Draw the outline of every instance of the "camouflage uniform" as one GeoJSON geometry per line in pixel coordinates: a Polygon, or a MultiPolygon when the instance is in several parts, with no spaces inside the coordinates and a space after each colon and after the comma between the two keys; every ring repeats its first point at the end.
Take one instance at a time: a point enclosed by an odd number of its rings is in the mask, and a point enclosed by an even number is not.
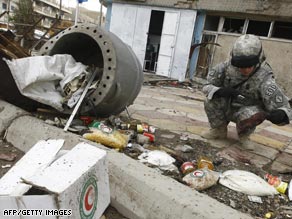
{"type": "Polygon", "coordinates": [[[284,110],[290,121],[292,118],[292,111],[289,104],[288,99],[276,83],[273,74],[272,70],[268,63],[264,62],[257,65],[254,74],[253,72],[247,81],[247,76],[242,75],[238,68],[233,66],[230,61],[216,65],[213,69],[209,71],[207,78],[208,83],[203,86],[203,91],[207,96],[205,103],[205,109],[211,128],[217,128],[226,125],[231,121],[236,122],[238,134],[250,134],[255,128],[259,124],[265,119],[265,115],[275,109],[279,109],[284,110]],[[243,95],[234,99],[228,98],[214,98],[213,95],[220,87],[232,87],[238,90],[243,95]],[[245,127],[243,123],[247,118],[251,118],[255,115],[261,115],[255,117],[251,120],[253,124],[249,124],[245,127]],[[242,82],[242,85],[236,86],[242,82]]]}

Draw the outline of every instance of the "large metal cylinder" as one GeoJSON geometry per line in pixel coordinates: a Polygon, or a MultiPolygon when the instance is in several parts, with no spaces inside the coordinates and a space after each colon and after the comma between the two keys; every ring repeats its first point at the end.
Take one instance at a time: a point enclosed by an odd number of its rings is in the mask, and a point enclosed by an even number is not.
{"type": "MultiPolygon", "coordinates": [[[[94,114],[102,117],[117,114],[124,110],[127,106],[131,105],[137,96],[141,88],[143,81],[143,73],[141,65],[130,47],[124,43],[114,34],[94,25],[81,24],[73,26],[61,32],[52,38],[43,45],[37,55],[69,54],[73,56],[75,60],[89,66],[93,65],[102,69],[101,73],[97,76],[100,81],[97,88],[84,102],[81,109],[81,114],[94,114]]],[[[68,108],[65,111],[70,113],[73,110],[68,108]]]]}

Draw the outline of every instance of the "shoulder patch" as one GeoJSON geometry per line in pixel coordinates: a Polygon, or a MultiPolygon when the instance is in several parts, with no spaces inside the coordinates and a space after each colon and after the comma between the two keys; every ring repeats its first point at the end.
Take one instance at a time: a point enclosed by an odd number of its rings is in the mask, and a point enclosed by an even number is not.
{"type": "Polygon", "coordinates": [[[283,96],[279,95],[277,95],[275,99],[276,103],[282,103],[283,101],[283,96]]]}
{"type": "Polygon", "coordinates": [[[275,92],[277,90],[277,86],[275,84],[271,84],[267,89],[265,93],[267,96],[272,96],[275,92]]]}

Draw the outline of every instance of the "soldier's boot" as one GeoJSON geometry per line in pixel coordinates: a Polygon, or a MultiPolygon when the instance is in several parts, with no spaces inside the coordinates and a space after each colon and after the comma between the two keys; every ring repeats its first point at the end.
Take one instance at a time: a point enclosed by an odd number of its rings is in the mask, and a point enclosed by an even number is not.
{"type": "Polygon", "coordinates": [[[227,138],[227,126],[225,125],[223,126],[221,126],[217,128],[212,128],[209,130],[205,132],[203,132],[201,136],[206,139],[223,139],[227,138]]]}
{"type": "Polygon", "coordinates": [[[250,134],[244,134],[246,135],[239,136],[239,142],[242,147],[246,148],[250,148],[251,141],[249,140],[250,134]]]}

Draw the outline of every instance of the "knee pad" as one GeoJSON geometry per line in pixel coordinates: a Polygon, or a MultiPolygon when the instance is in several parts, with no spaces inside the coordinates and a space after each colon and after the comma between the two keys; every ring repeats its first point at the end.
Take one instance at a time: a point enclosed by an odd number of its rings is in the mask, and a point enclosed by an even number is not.
{"type": "Polygon", "coordinates": [[[257,125],[261,124],[265,119],[266,118],[266,114],[263,110],[256,106],[249,106],[247,107],[243,107],[238,111],[236,116],[237,118],[236,122],[236,126],[237,132],[239,136],[247,134],[251,134],[255,129],[257,125]]]}

